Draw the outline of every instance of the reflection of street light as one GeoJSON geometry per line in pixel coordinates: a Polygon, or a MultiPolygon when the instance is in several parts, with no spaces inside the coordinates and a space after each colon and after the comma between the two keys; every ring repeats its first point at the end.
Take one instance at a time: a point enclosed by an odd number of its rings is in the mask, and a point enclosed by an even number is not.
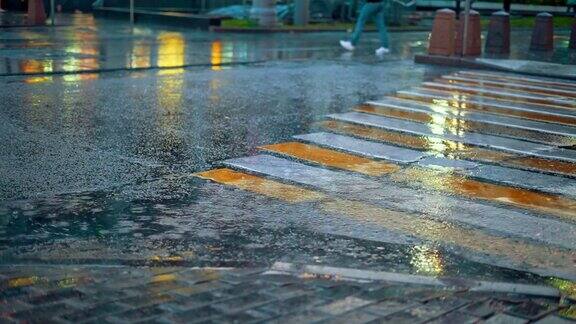
{"type": "Polygon", "coordinates": [[[442,274],[444,270],[444,266],[443,261],[441,255],[439,251],[433,248],[426,246],[415,246],[412,251],[412,257],[410,263],[415,267],[417,272],[419,273],[436,276],[442,274]]]}

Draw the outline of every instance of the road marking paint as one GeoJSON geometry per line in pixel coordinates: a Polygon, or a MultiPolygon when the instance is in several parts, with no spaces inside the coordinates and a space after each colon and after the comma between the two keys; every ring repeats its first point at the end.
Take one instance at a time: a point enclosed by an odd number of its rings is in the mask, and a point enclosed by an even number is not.
{"type": "Polygon", "coordinates": [[[524,189],[478,181],[464,176],[446,172],[421,168],[416,168],[412,167],[398,172],[391,175],[392,179],[400,182],[407,183],[419,182],[428,187],[437,190],[461,195],[469,198],[493,201],[504,203],[531,210],[535,210],[555,215],[561,218],[574,221],[576,218],[576,201],[551,194],[540,193],[524,189]]]}
{"type": "Polygon", "coordinates": [[[503,135],[519,139],[523,139],[547,144],[558,145],[576,145],[576,137],[570,137],[546,134],[536,130],[519,129],[505,126],[458,118],[454,118],[440,114],[411,111],[391,107],[379,106],[365,104],[353,109],[356,111],[371,114],[430,124],[430,127],[437,127],[439,123],[437,121],[441,120],[445,130],[457,129],[458,130],[489,134],[503,135]]]}
{"type": "Polygon", "coordinates": [[[340,133],[369,139],[371,140],[382,141],[401,146],[443,154],[450,157],[495,163],[499,163],[507,166],[525,169],[530,169],[558,174],[562,174],[576,176],[576,164],[567,162],[546,159],[535,157],[524,156],[512,153],[491,150],[470,146],[452,141],[444,140],[437,138],[417,136],[383,130],[377,128],[360,126],[355,124],[331,120],[319,123],[320,126],[328,130],[340,133]]]}
{"type": "Polygon", "coordinates": [[[493,73],[489,72],[470,71],[461,71],[453,74],[457,76],[463,75],[463,76],[476,78],[505,81],[516,82],[522,84],[530,84],[542,86],[546,86],[554,88],[562,88],[567,89],[576,90],[576,83],[572,83],[570,82],[557,80],[539,79],[534,77],[526,76],[521,76],[510,74],[493,73]]]}
{"type": "Polygon", "coordinates": [[[576,151],[572,151],[564,149],[559,149],[554,145],[550,145],[488,134],[483,134],[471,132],[466,132],[457,125],[449,125],[444,118],[434,120],[434,123],[426,124],[415,122],[356,112],[347,112],[349,113],[333,114],[328,116],[329,118],[341,121],[355,123],[364,126],[370,126],[396,132],[408,133],[413,135],[444,139],[474,146],[522,154],[572,162],[576,162],[576,151]]]}
{"type": "Polygon", "coordinates": [[[285,143],[264,146],[260,148],[268,151],[282,154],[297,158],[302,160],[314,162],[323,165],[360,173],[372,176],[380,176],[397,171],[401,168],[395,164],[372,160],[354,155],[349,154],[336,151],[298,142],[289,142],[285,143]]]}
{"type": "Polygon", "coordinates": [[[463,247],[476,252],[504,257],[521,264],[523,263],[539,269],[558,268],[566,272],[573,273],[576,259],[576,251],[566,251],[547,246],[531,244],[513,239],[509,239],[488,234],[478,230],[466,229],[450,223],[432,220],[425,217],[386,209],[355,201],[345,200],[327,200],[320,203],[320,208],[326,212],[345,215],[354,219],[379,225],[392,230],[416,236],[424,239],[463,247]]]}
{"type": "Polygon", "coordinates": [[[386,107],[386,109],[391,109],[423,113],[431,115],[448,116],[452,118],[463,119],[468,121],[491,125],[520,129],[549,134],[556,136],[563,136],[571,139],[576,138],[576,127],[554,123],[530,120],[524,118],[520,118],[470,109],[466,107],[461,108],[456,105],[446,105],[446,101],[442,104],[428,103],[407,99],[395,97],[386,97],[376,101],[369,101],[364,104],[379,107],[386,107]]]}
{"type": "Polygon", "coordinates": [[[505,116],[512,116],[525,119],[545,122],[556,123],[573,126],[576,125],[576,116],[565,115],[556,113],[551,113],[548,111],[536,111],[536,108],[526,109],[509,105],[503,101],[496,103],[491,100],[484,103],[482,98],[460,94],[456,92],[431,89],[416,89],[411,91],[398,91],[396,95],[398,98],[434,104],[453,109],[460,109],[464,110],[469,109],[473,111],[485,112],[505,116]]]}
{"type": "Polygon", "coordinates": [[[325,197],[322,193],[306,189],[293,185],[283,183],[225,168],[220,169],[215,169],[195,174],[196,176],[223,184],[234,186],[246,190],[261,194],[270,197],[286,201],[292,203],[315,201],[322,199],[325,197]]]}
{"type": "Polygon", "coordinates": [[[312,144],[363,156],[368,158],[383,159],[392,162],[409,163],[418,161],[427,156],[426,152],[385,144],[381,142],[368,141],[354,137],[327,132],[318,132],[309,134],[293,136],[297,139],[312,144]]]}
{"type": "Polygon", "coordinates": [[[553,214],[565,219],[576,220],[576,202],[554,195],[541,193],[513,187],[483,182],[468,178],[464,176],[422,168],[411,168],[396,172],[401,169],[398,165],[375,161],[340,152],[298,142],[289,142],[280,144],[264,146],[263,149],[273,152],[280,153],[295,158],[337,168],[369,175],[376,176],[392,173],[392,179],[405,183],[419,182],[429,188],[460,195],[470,198],[486,200],[509,204],[523,208],[553,214]]]}
{"type": "Polygon", "coordinates": [[[497,98],[506,101],[524,103],[536,103],[540,105],[545,109],[545,107],[551,107],[569,109],[576,109],[576,103],[568,100],[563,100],[554,98],[550,98],[534,95],[498,91],[491,89],[460,86],[446,84],[435,82],[423,82],[422,87],[429,89],[435,89],[454,92],[458,94],[466,94],[479,95],[490,98],[497,98]]]}
{"type": "MultiPolygon", "coordinates": [[[[528,264],[533,267],[546,270],[553,268],[572,272],[576,258],[575,252],[506,238],[489,234],[479,230],[467,229],[449,222],[433,220],[423,216],[400,212],[360,202],[335,198],[325,199],[325,195],[308,190],[289,185],[289,190],[299,189],[307,193],[308,199],[301,199],[302,193],[298,191],[297,199],[290,199],[290,202],[318,201],[319,208],[328,213],[346,216],[358,220],[381,226],[387,229],[418,237],[427,240],[463,247],[472,251],[508,258],[519,264],[528,264]]],[[[196,174],[200,177],[268,196],[286,200],[278,190],[286,190],[285,184],[227,169],[218,169],[196,174]],[[275,182],[271,185],[263,183],[266,182],[275,182]]]]}
{"type": "Polygon", "coordinates": [[[559,89],[548,88],[532,85],[521,84],[510,82],[489,81],[480,79],[471,79],[463,77],[451,76],[443,76],[435,81],[439,82],[458,85],[473,86],[490,89],[502,89],[522,93],[540,94],[547,96],[556,96],[560,98],[576,98],[576,91],[563,90],[559,89]]]}

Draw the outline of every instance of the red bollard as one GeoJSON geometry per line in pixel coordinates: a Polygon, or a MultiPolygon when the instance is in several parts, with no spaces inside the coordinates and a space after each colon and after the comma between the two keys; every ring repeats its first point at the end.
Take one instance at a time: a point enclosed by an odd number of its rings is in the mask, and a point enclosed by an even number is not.
{"type": "Polygon", "coordinates": [[[535,24],[533,29],[531,41],[530,50],[535,51],[551,51],[554,49],[553,32],[554,34],[553,25],[553,16],[548,13],[541,13],[536,16],[535,20],[535,24]]]}
{"type": "Polygon", "coordinates": [[[45,13],[43,0],[28,0],[28,14],[27,19],[28,25],[44,25],[46,22],[46,13],[45,13]]]}
{"type": "Polygon", "coordinates": [[[492,14],[489,25],[487,38],[485,46],[485,52],[489,54],[510,54],[510,17],[508,13],[503,11],[499,11],[492,14]]]}
{"type": "Polygon", "coordinates": [[[454,38],[455,28],[455,11],[448,9],[441,9],[436,12],[428,50],[428,54],[435,55],[450,56],[454,54],[455,48],[455,42],[454,38]]]}
{"type": "Polygon", "coordinates": [[[576,19],[574,19],[572,25],[571,29],[571,33],[569,45],[569,49],[576,49],[576,19]]]}
{"type": "MultiPolygon", "coordinates": [[[[466,56],[477,56],[481,55],[482,51],[481,46],[481,31],[480,14],[476,11],[470,9],[469,16],[468,33],[467,40],[466,56]]],[[[463,41],[465,12],[460,13],[460,17],[457,28],[456,43],[456,53],[461,55],[463,47],[462,45],[463,41]]]]}

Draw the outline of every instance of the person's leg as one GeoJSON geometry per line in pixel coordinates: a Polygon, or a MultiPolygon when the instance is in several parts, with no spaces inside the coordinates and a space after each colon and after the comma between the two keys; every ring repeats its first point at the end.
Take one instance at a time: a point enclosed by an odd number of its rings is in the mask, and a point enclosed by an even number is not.
{"type": "Polygon", "coordinates": [[[389,38],[387,29],[385,21],[385,12],[384,14],[385,4],[383,3],[379,3],[379,9],[376,15],[376,24],[378,29],[381,45],[381,46],[385,48],[389,48],[389,38]]]}
{"type": "Polygon", "coordinates": [[[373,14],[378,4],[370,3],[365,3],[361,9],[360,14],[356,23],[355,28],[350,41],[355,47],[358,43],[364,27],[367,21],[373,14]]]}

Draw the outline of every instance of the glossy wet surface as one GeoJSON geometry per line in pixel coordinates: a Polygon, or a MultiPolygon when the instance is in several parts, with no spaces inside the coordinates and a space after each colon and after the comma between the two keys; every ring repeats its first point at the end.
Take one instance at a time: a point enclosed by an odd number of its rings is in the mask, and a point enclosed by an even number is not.
{"type": "Polygon", "coordinates": [[[576,143],[576,115],[571,107],[575,85],[565,81],[533,79],[520,82],[515,75],[477,74],[414,65],[408,58],[425,48],[425,33],[392,34],[393,54],[379,60],[372,55],[376,35],[365,35],[363,46],[353,54],[343,54],[337,44],[340,34],[304,35],[232,35],[103,24],[87,19],[84,26],[58,27],[61,32],[50,34],[44,28],[12,29],[2,34],[2,88],[0,147],[0,244],[3,264],[36,263],[107,265],[144,265],[158,261],[175,262],[189,266],[261,266],[280,261],[419,274],[547,284],[552,276],[575,280],[576,236],[576,152],[570,147],[576,143]],[[540,88],[563,89],[562,106],[490,96],[480,83],[466,84],[475,93],[422,89],[422,83],[461,77],[502,81],[530,96],[543,94],[540,88]]]}

